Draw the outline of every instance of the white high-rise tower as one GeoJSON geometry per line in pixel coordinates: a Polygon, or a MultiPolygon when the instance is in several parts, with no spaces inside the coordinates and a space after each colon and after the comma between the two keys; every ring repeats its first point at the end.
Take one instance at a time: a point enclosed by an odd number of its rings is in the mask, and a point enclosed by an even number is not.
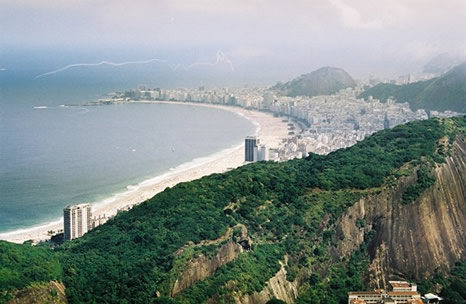
{"type": "Polygon", "coordinates": [[[74,205],[67,206],[64,210],[64,240],[71,240],[80,237],[89,231],[92,227],[92,217],[91,206],[87,202],[82,204],[74,205]]]}

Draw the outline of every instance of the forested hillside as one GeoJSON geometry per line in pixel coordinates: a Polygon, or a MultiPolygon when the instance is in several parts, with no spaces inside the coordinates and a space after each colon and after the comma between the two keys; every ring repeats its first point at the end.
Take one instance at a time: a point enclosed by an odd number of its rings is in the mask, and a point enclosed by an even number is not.
{"type": "Polygon", "coordinates": [[[402,85],[388,84],[382,83],[368,89],[358,97],[367,99],[370,95],[384,102],[391,97],[395,98],[399,102],[408,102],[413,110],[422,109],[442,111],[450,110],[462,113],[466,113],[466,62],[454,68],[442,76],[428,80],[402,85]]]}
{"type": "MultiPolygon", "coordinates": [[[[305,159],[281,163],[263,162],[247,165],[223,174],[216,174],[188,183],[183,183],[166,190],[128,212],[123,213],[79,239],[65,244],[51,255],[59,257],[68,300],[72,303],[231,303],[248,296],[269,297],[263,290],[269,288],[270,280],[282,269],[286,276],[279,284],[295,290],[298,296],[297,303],[344,303],[347,303],[346,291],[366,288],[365,276],[371,259],[366,249],[375,233],[371,230],[364,234],[364,241],[347,257],[332,256],[340,241],[335,233],[335,224],[345,211],[363,197],[374,195],[394,186],[400,177],[418,174],[417,182],[406,189],[405,204],[415,204],[418,197],[436,181],[432,169],[450,156],[452,143],[466,132],[466,117],[450,119],[435,119],[411,123],[377,133],[352,147],[334,152],[326,156],[312,154],[305,159]],[[228,262],[221,262],[228,256],[228,262]],[[199,270],[189,272],[194,267],[199,270]]],[[[51,276],[43,276],[36,280],[44,281],[62,278],[59,271],[51,276]]],[[[29,264],[22,267],[22,271],[28,271],[43,262],[31,260],[29,264]]],[[[6,280],[1,284],[3,289],[18,288],[6,280]]],[[[366,225],[364,220],[354,218],[355,223],[362,228],[366,225]]],[[[14,269],[14,265],[7,265],[3,271],[14,269]]],[[[24,251],[37,249],[23,246],[24,251]]]]}

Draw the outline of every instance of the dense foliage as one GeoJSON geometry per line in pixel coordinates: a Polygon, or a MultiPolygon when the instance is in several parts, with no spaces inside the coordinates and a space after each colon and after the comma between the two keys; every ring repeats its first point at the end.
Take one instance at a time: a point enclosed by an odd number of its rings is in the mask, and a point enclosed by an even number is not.
{"type": "Polygon", "coordinates": [[[284,255],[283,249],[276,245],[265,244],[259,245],[251,252],[242,253],[236,260],[218,269],[214,275],[194,285],[177,298],[182,303],[204,303],[210,298],[214,298],[218,301],[226,303],[234,302],[231,296],[232,292],[240,292],[243,294],[250,294],[254,292],[259,292],[264,288],[266,281],[276,273],[281,268],[278,262],[284,255]]]}
{"type": "MultiPolygon", "coordinates": [[[[350,148],[337,151],[326,156],[311,155],[306,159],[280,163],[256,163],[222,174],[215,174],[190,183],[183,183],[165,191],[127,213],[121,214],[107,224],[93,231],[83,238],[66,245],[62,250],[68,296],[71,301],[98,302],[132,302],[149,303],[156,294],[169,295],[173,274],[175,251],[189,242],[199,243],[203,239],[213,240],[224,234],[228,228],[240,223],[246,225],[253,237],[258,241],[278,243],[288,253],[294,253],[289,265],[290,279],[299,268],[315,260],[324,261],[326,248],[320,241],[331,239],[331,232],[321,231],[321,222],[327,213],[336,216],[357,200],[359,193],[356,189],[367,189],[381,186],[394,169],[412,160],[433,157],[436,153],[436,142],[446,133],[440,120],[430,120],[405,125],[381,132],[350,148]],[[312,193],[308,189],[320,189],[325,191],[312,193]]],[[[263,275],[261,271],[251,271],[255,276],[248,281],[251,286],[261,286],[272,274],[263,275]]],[[[227,280],[228,274],[219,279],[212,277],[215,286],[227,280]]],[[[208,290],[202,286],[208,281],[194,285],[192,293],[198,290],[208,290]]],[[[271,267],[277,267],[277,256],[274,256],[271,267]]],[[[233,264],[220,268],[219,272],[228,270],[233,264]]],[[[242,259],[248,260],[253,253],[246,253],[242,259]]],[[[229,279],[235,279],[236,275],[231,275],[229,279]]]]}
{"type": "Polygon", "coordinates": [[[360,249],[352,254],[348,263],[340,262],[335,263],[331,266],[326,280],[323,280],[318,274],[314,273],[310,276],[309,280],[300,288],[300,294],[297,300],[296,304],[344,304],[348,302],[348,298],[347,295],[349,291],[359,290],[363,290],[365,285],[363,279],[364,272],[366,271],[369,264],[369,259],[365,252],[366,243],[363,243],[360,249]]]}
{"type": "Polygon", "coordinates": [[[0,303],[8,299],[10,295],[7,291],[22,288],[37,282],[43,282],[62,279],[62,269],[57,257],[53,252],[45,248],[33,247],[29,245],[21,245],[0,241],[0,303]]]}
{"type": "Polygon", "coordinates": [[[443,111],[450,110],[462,113],[466,113],[466,63],[463,63],[442,76],[425,81],[421,81],[404,85],[386,84],[379,84],[363,92],[359,97],[367,99],[370,95],[384,102],[390,97],[394,97],[398,102],[408,102],[413,110],[424,108],[423,109],[443,111]]]}
{"type": "Polygon", "coordinates": [[[449,304],[462,304],[466,303],[466,261],[462,260],[464,261],[457,262],[451,271],[450,276],[446,277],[440,274],[436,273],[431,280],[425,280],[417,284],[421,293],[431,292],[436,285],[440,285],[442,289],[439,295],[445,299],[442,303],[449,304]]]}
{"type": "Polygon", "coordinates": [[[430,169],[426,165],[422,165],[416,172],[417,180],[415,184],[408,186],[408,187],[402,196],[403,204],[407,204],[412,202],[416,200],[424,191],[430,187],[435,183],[435,179],[430,172],[430,169]]]}
{"type": "MultiPolygon", "coordinates": [[[[458,127],[465,125],[465,117],[448,120],[433,120],[411,123],[378,133],[352,147],[323,156],[312,154],[307,158],[283,163],[261,162],[241,167],[223,174],[216,174],[188,183],[182,183],[161,193],[129,211],[121,214],[81,238],[63,245],[58,251],[63,269],[67,295],[71,303],[203,303],[209,298],[215,298],[227,303],[231,301],[230,290],[244,294],[260,291],[281,266],[287,255],[287,279],[291,281],[311,265],[331,264],[330,250],[338,241],[334,235],[333,224],[342,213],[362,196],[379,191],[404,163],[442,160],[436,143],[447,134],[454,134],[458,127]],[[214,275],[190,287],[174,299],[169,299],[174,282],[188,260],[200,254],[213,255],[225,239],[204,246],[201,240],[215,240],[233,230],[232,239],[238,226],[245,226],[253,243],[253,250],[244,252],[234,261],[218,268],[214,275]]],[[[345,289],[361,287],[361,274],[367,265],[364,250],[360,250],[348,261],[341,261],[331,266],[326,278],[312,275],[302,294],[323,292],[326,296],[319,303],[341,303],[345,289]]],[[[364,221],[357,224],[364,227],[364,221]]]]}

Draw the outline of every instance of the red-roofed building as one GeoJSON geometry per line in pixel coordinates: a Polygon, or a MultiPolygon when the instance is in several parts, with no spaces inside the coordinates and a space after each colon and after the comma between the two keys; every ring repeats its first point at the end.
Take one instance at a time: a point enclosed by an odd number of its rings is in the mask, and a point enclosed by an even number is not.
{"type": "Polygon", "coordinates": [[[373,291],[369,291],[351,292],[348,293],[348,304],[423,304],[420,295],[417,291],[417,285],[403,281],[390,281],[390,286],[392,290],[387,292],[382,289],[377,289],[373,291]]]}

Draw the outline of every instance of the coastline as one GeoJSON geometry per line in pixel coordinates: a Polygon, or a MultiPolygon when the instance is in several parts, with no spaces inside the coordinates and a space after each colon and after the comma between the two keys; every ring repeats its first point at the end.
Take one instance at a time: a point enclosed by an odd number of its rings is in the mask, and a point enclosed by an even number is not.
{"type": "MultiPolygon", "coordinates": [[[[115,215],[119,209],[142,203],[168,187],[172,187],[179,183],[190,181],[215,173],[221,173],[240,166],[244,164],[244,141],[243,143],[234,146],[182,164],[171,170],[135,185],[128,185],[126,190],[97,202],[92,202],[92,208],[93,216],[100,216],[105,214],[107,217],[115,215]]],[[[217,108],[235,113],[249,120],[257,126],[256,135],[260,137],[262,142],[272,149],[278,147],[282,139],[288,136],[287,124],[282,122],[280,118],[275,117],[271,114],[257,111],[253,111],[241,108],[199,103],[162,101],[142,101],[137,103],[166,104],[176,104],[217,108]]],[[[51,230],[55,231],[63,229],[63,218],[51,222],[28,228],[24,228],[0,234],[0,240],[18,243],[22,243],[27,240],[31,240],[35,242],[47,240],[51,237],[47,232],[51,230]]]]}

